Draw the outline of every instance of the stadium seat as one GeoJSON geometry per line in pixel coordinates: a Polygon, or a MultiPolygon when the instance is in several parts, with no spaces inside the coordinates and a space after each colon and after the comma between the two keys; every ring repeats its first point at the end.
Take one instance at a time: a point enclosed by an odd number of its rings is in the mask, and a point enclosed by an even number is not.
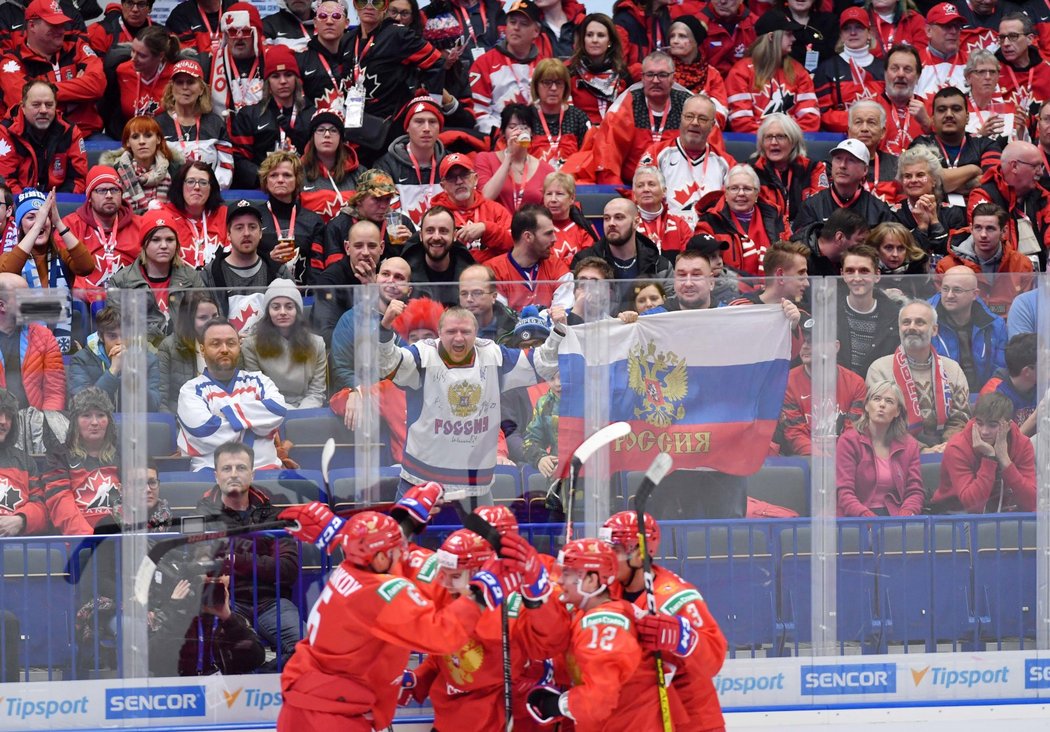
{"type": "MultiPolygon", "coordinates": [[[[146,413],[147,449],[151,456],[170,456],[177,452],[176,437],[177,429],[175,416],[169,413],[146,413]]],[[[123,414],[118,412],[115,416],[115,420],[119,428],[123,421],[123,414]]]]}
{"type": "Polygon", "coordinates": [[[323,477],[320,471],[304,470],[284,470],[282,471],[261,471],[256,473],[253,484],[265,490],[271,495],[271,499],[274,504],[281,507],[313,501],[329,502],[323,484],[323,477]]]}
{"type": "MultiPolygon", "coordinates": [[[[357,477],[355,469],[351,468],[331,470],[330,476],[331,486],[330,503],[335,511],[356,508],[363,506],[357,501],[357,477]]],[[[378,493],[378,502],[386,502],[393,501],[400,478],[400,468],[395,466],[380,468],[380,481],[378,493]]]]}
{"type": "Polygon", "coordinates": [[[1022,519],[1004,517],[982,520],[976,525],[976,539],[973,573],[975,600],[979,616],[981,640],[1000,646],[1004,640],[1015,642],[1023,649],[1034,647],[1036,619],[1036,523],[1034,518],[1022,519]]]}
{"type": "Polygon", "coordinates": [[[493,501],[498,504],[508,505],[519,499],[523,493],[521,486],[521,473],[515,466],[497,465],[495,471],[494,480],[491,490],[493,501]]]}
{"type": "Polygon", "coordinates": [[[671,544],[670,552],[679,553],[673,542],[684,548],[680,575],[698,588],[728,641],[731,658],[743,651],[752,655],[776,646],[779,640],[774,609],[776,602],[776,575],[774,558],[769,549],[770,542],[766,524],[740,523],[730,527],[702,522],[682,522],[672,532],[662,531],[661,554],[668,551],[667,544],[671,544]]]}
{"type": "Polygon", "coordinates": [[[11,612],[18,618],[23,641],[20,648],[19,665],[23,668],[48,669],[48,678],[58,679],[55,673],[67,674],[71,669],[73,656],[73,619],[76,608],[75,587],[67,568],[68,556],[61,544],[46,542],[0,542],[4,580],[0,584],[0,607],[11,612]]]}
{"type": "Polygon", "coordinates": [[[922,456],[921,467],[922,477],[926,504],[932,499],[940,483],[941,455],[933,456],[922,456]],[[927,457],[936,457],[927,461],[927,457]]]}
{"type": "Polygon", "coordinates": [[[198,514],[196,506],[199,500],[203,497],[204,493],[215,485],[214,480],[209,480],[196,473],[190,472],[174,472],[170,473],[160,473],[160,496],[168,501],[169,507],[175,519],[198,514]]]}
{"type": "Polygon", "coordinates": [[[755,135],[744,133],[724,133],[723,138],[726,152],[735,159],[737,163],[744,163],[748,162],[750,157],[756,150],[755,135]]]}
{"type": "Polygon", "coordinates": [[[341,418],[337,417],[327,406],[321,408],[289,411],[281,429],[283,438],[289,440],[296,446],[323,446],[329,437],[334,438],[337,445],[337,453],[342,452],[345,447],[354,445],[354,434],[346,429],[341,418]]]}
{"type": "Polygon", "coordinates": [[[801,516],[808,516],[810,512],[809,507],[810,487],[808,462],[803,458],[785,458],[767,461],[758,472],[748,476],[747,490],[748,496],[793,510],[801,516]]]}

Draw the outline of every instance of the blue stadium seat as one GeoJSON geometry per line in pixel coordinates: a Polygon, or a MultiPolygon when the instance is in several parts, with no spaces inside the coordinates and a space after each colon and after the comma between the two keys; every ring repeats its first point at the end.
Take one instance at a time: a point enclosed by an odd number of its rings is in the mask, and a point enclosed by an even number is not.
{"type": "Polygon", "coordinates": [[[73,655],[73,620],[76,609],[75,585],[67,569],[68,555],[61,543],[7,540],[0,543],[0,552],[2,556],[3,580],[0,584],[0,607],[11,612],[18,618],[23,642],[20,648],[19,665],[23,668],[40,668],[49,670],[49,680],[56,671],[64,675],[71,671],[73,655]]]}
{"type": "MultiPolygon", "coordinates": [[[[352,468],[331,470],[330,477],[331,483],[330,487],[331,491],[330,502],[334,510],[357,508],[362,506],[355,498],[356,480],[356,471],[352,468]]],[[[393,501],[400,478],[400,468],[395,466],[380,468],[379,502],[386,502],[393,501]]]]}
{"type": "Polygon", "coordinates": [[[748,477],[747,491],[748,496],[793,510],[801,516],[808,516],[810,512],[810,486],[808,460],[800,457],[768,458],[760,470],[748,477]]]}
{"type": "Polygon", "coordinates": [[[1036,523],[1034,518],[1024,519],[1004,518],[982,520],[977,524],[973,575],[975,599],[981,623],[980,640],[1001,645],[1004,640],[1018,643],[1021,649],[1034,647],[1035,637],[1036,591],[1036,523]]]}
{"type": "Polygon", "coordinates": [[[282,470],[280,471],[260,471],[255,474],[254,484],[270,493],[272,502],[276,505],[281,507],[315,501],[329,502],[323,484],[323,477],[320,471],[306,470],[282,470]]]}
{"type": "Polygon", "coordinates": [[[491,490],[491,494],[495,503],[507,505],[519,499],[523,494],[520,471],[517,467],[504,465],[496,465],[494,480],[491,490]]]}
{"type": "MultiPolygon", "coordinates": [[[[877,592],[875,555],[866,522],[840,522],[838,526],[837,586],[837,635],[842,649],[848,646],[859,647],[866,653],[877,651],[881,635],[876,605],[877,592]]],[[[779,619],[793,644],[790,650],[796,655],[799,651],[798,645],[812,642],[810,621],[812,602],[812,537],[809,524],[798,524],[780,529],[776,536],[779,560],[779,619]]]]}
{"type": "MultiPolygon", "coordinates": [[[[146,413],[147,447],[150,456],[169,456],[177,452],[176,437],[177,429],[175,416],[169,413],[146,413]]],[[[123,414],[118,412],[115,416],[115,420],[118,427],[122,424],[123,414]]],[[[141,415],[136,415],[137,422],[141,415]]]]}
{"type": "MultiPolygon", "coordinates": [[[[671,549],[679,553],[684,552],[680,566],[680,575],[699,589],[728,642],[731,657],[745,650],[752,655],[780,644],[774,610],[776,602],[776,576],[774,556],[770,552],[770,540],[765,523],[737,522],[731,526],[706,522],[681,522],[672,533],[677,535],[676,543],[685,550],[671,549]]],[[[666,543],[673,538],[664,533],[661,538],[661,553],[667,552],[666,543]]]]}

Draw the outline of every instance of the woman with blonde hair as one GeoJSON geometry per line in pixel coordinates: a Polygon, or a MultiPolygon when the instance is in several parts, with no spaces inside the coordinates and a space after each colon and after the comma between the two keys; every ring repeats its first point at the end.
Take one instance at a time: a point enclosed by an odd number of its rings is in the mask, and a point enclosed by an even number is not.
{"type": "Polygon", "coordinates": [[[881,277],[878,285],[889,295],[907,299],[928,298],[932,293],[929,276],[930,257],[916,242],[910,231],[902,224],[895,222],[884,222],[871,229],[865,242],[878,252],[881,277]]]}
{"type": "Polygon", "coordinates": [[[736,62],[730,70],[725,81],[729,102],[728,126],[732,132],[756,132],[764,116],[773,112],[782,112],[791,116],[803,131],[812,132],[819,130],[821,120],[812,78],[805,68],[790,56],[796,32],[802,30],[802,26],[779,11],[770,9],[759,19],[755,26],[757,37],[745,57],[736,62]]]}
{"type": "Polygon", "coordinates": [[[863,413],[854,424],[854,429],[846,429],[837,441],[836,471],[838,515],[848,517],[909,516],[922,514],[925,502],[920,462],[920,444],[908,432],[904,397],[894,381],[879,381],[868,386],[863,413]]]}
{"type": "Polygon", "coordinates": [[[531,82],[531,94],[538,112],[532,126],[532,135],[529,150],[531,155],[548,162],[556,171],[566,159],[581,148],[591,124],[586,113],[570,103],[570,75],[565,65],[556,59],[549,58],[540,61],[534,70],[531,82]]]}
{"type": "Polygon", "coordinates": [[[168,145],[185,160],[199,160],[212,167],[221,190],[227,190],[232,182],[233,170],[233,151],[224,119],[212,111],[212,100],[210,88],[204,79],[203,69],[197,61],[183,58],[172,67],[172,77],[165,88],[161,103],[163,110],[156,118],[168,145]]]}
{"type": "Polygon", "coordinates": [[[910,231],[919,247],[926,252],[939,257],[947,254],[953,231],[960,231],[967,226],[966,211],[961,207],[954,206],[946,201],[942,178],[942,167],[937,152],[929,146],[918,145],[904,151],[898,159],[897,178],[905,197],[893,210],[896,220],[910,231]]]}
{"type": "Polygon", "coordinates": [[[574,177],[566,173],[556,171],[548,174],[543,181],[543,204],[551,214],[555,229],[555,243],[551,250],[551,256],[560,257],[569,267],[577,252],[593,245],[598,239],[596,232],[584,216],[581,209],[576,205],[574,177]]]}

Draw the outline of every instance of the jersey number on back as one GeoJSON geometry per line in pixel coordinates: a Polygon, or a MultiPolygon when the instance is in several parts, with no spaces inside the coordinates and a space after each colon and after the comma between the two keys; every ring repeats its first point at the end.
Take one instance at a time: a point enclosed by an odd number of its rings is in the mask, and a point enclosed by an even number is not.
{"type": "Polygon", "coordinates": [[[589,649],[598,649],[611,652],[613,649],[613,645],[617,632],[617,626],[593,626],[590,628],[592,632],[592,637],[587,647],[589,649]]]}

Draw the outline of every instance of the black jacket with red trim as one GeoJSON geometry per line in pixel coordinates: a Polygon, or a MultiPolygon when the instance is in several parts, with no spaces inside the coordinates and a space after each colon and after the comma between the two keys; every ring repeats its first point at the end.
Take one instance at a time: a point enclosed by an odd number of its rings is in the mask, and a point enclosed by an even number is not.
{"type": "Polygon", "coordinates": [[[212,32],[217,38],[220,31],[219,23],[221,12],[226,10],[235,0],[221,0],[221,10],[213,14],[209,13],[206,22],[203,16],[197,0],[183,0],[174,7],[165,22],[165,26],[178,37],[184,48],[195,49],[200,54],[212,54],[212,39],[207,30],[210,26],[212,32]]]}
{"type": "Polygon", "coordinates": [[[296,111],[279,109],[275,101],[271,100],[244,107],[232,114],[228,121],[229,136],[234,155],[234,175],[232,187],[240,189],[254,189],[259,187],[258,168],[269,153],[283,148],[280,131],[284,131],[285,138],[299,155],[304,154],[306,144],[309,140],[309,125],[316,109],[307,99],[302,109],[296,111]],[[294,126],[291,120],[294,113],[294,126]]]}
{"type": "Polygon", "coordinates": [[[23,110],[19,107],[15,116],[0,123],[0,176],[17,196],[26,187],[64,192],[84,193],[87,170],[87,160],[80,130],[57,117],[46,131],[39,133],[33,128],[27,129],[23,110]]]}
{"type": "Polygon", "coordinates": [[[728,243],[730,248],[723,253],[724,263],[748,276],[756,276],[762,272],[762,262],[766,248],[773,243],[789,236],[790,231],[785,215],[773,205],[759,198],[756,204],[757,213],[765,234],[765,242],[743,235],[732,219],[732,214],[723,191],[713,191],[696,205],[700,212],[696,231],[709,233],[717,239],[728,243]]]}
{"type": "Polygon", "coordinates": [[[323,243],[325,225],[321,217],[298,202],[291,205],[272,200],[257,204],[262,220],[262,236],[258,251],[269,262],[269,254],[277,244],[279,237],[275,222],[280,228],[282,234],[287,235],[291,220],[291,213],[294,206],[295,218],[293,237],[299,251],[299,257],[295,265],[296,279],[302,283],[310,283],[314,274],[319,273],[320,269],[312,265],[313,252],[323,243]]]}
{"type": "Polygon", "coordinates": [[[87,31],[88,43],[100,57],[104,57],[114,45],[122,43],[130,43],[144,27],[154,24],[149,18],[144,26],[136,28],[128,26],[124,20],[118,4],[111,4],[102,20],[92,24],[87,31]]]}
{"type": "Polygon", "coordinates": [[[389,117],[400,110],[416,93],[417,88],[422,88],[431,94],[440,95],[444,84],[445,70],[441,53],[414,30],[386,18],[367,39],[361,37],[359,28],[351,34],[348,44],[351,72],[356,64],[360,65],[361,78],[366,94],[365,111],[379,117],[389,117]]]}
{"type": "Polygon", "coordinates": [[[318,109],[331,107],[336,100],[341,101],[352,81],[353,61],[351,57],[350,35],[346,34],[341,38],[337,51],[333,53],[329,51],[315,38],[310,39],[305,50],[298,54],[298,61],[305,97],[318,109]]]}

